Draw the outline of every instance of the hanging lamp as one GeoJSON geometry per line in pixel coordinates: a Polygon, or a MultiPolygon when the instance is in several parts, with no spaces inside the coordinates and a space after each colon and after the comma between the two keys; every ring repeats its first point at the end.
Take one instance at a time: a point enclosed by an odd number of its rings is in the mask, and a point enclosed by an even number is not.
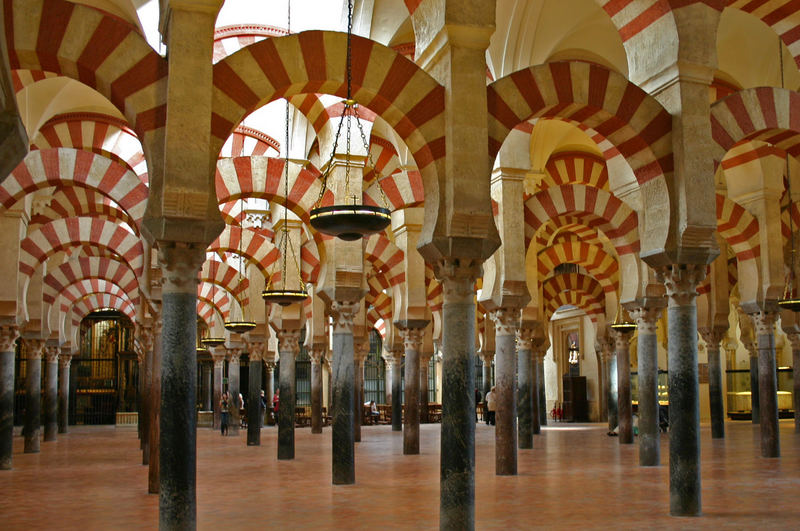
{"type": "Polygon", "coordinates": [[[617,312],[615,317],[615,321],[610,325],[611,329],[620,333],[630,333],[636,330],[637,326],[635,322],[622,320],[622,305],[618,304],[617,308],[617,312]]]}
{"type": "Polygon", "coordinates": [[[310,212],[310,224],[317,231],[349,242],[384,230],[392,222],[385,195],[379,183],[379,176],[375,177],[385,207],[363,204],[359,198],[349,192],[350,165],[351,155],[350,144],[352,119],[356,122],[370,166],[375,168],[371,159],[370,148],[359,117],[358,104],[352,97],[352,49],[353,1],[348,0],[348,14],[346,60],[346,72],[347,88],[346,99],[342,101],[344,108],[338,125],[331,155],[322,177],[322,185],[319,196],[314,208],[310,212]],[[328,188],[328,179],[333,168],[340,134],[346,120],[346,137],[344,197],[342,203],[321,207],[324,194],[328,188]]]}
{"type": "MultiPolygon", "coordinates": [[[[256,327],[256,323],[246,319],[245,312],[245,307],[243,303],[239,301],[239,296],[234,294],[234,297],[239,304],[242,314],[240,320],[232,319],[225,321],[224,328],[229,331],[234,333],[241,334],[248,332],[256,327]]],[[[244,235],[243,219],[239,228],[240,230],[238,246],[239,267],[238,270],[238,285],[237,292],[241,294],[243,260],[242,247],[243,233],[244,235]]],[[[244,207],[243,198],[240,197],[240,212],[244,213],[244,207]]]]}
{"type": "MultiPolygon", "coordinates": [[[[201,339],[202,345],[207,348],[210,348],[222,345],[225,341],[225,337],[214,337],[210,335],[211,331],[209,329],[209,335],[201,339]]],[[[217,269],[216,260],[212,259],[213,268],[212,279],[212,293],[211,297],[212,305],[215,305],[216,287],[216,277],[217,269]]],[[[216,312],[212,312],[212,325],[216,315],[216,312]]]]}
{"type": "MultiPolygon", "coordinates": [[[[793,223],[793,202],[791,190],[791,180],[789,155],[787,151],[786,156],[786,170],[789,219],[790,237],[790,267],[785,280],[785,286],[783,296],[778,302],[780,308],[795,312],[800,311],[800,298],[795,287],[796,281],[795,269],[796,253],[793,223]]],[[[784,77],[783,58],[781,40],[779,36],[778,44],[780,64],[781,84],[781,88],[784,88],[784,77]]]]}
{"type": "MultiPolygon", "coordinates": [[[[272,277],[268,278],[268,284],[262,292],[262,298],[267,302],[286,306],[304,301],[308,296],[301,277],[299,262],[289,235],[288,229],[289,161],[289,150],[290,136],[289,132],[290,122],[290,100],[286,99],[285,141],[284,150],[285,154],[284,161],[284,182],[283,219],[278,246],[281,256],[281,275],[282,289],[272,285],[272,277]],[[297,289],[288,289],[287,264],[290,254],[296,268],[297,274],[297,289]]],[[[288,1],[287,32],[291,33],[291,1],[288,1]]]]}

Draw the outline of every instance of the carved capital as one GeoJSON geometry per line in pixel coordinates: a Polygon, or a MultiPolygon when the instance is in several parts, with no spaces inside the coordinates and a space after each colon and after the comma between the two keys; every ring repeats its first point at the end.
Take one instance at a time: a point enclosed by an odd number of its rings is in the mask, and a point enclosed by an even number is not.
{"type": "Polygon", "coordinates": [[[768,311],[759,311],[750,314],[753,320],[756,336],[765,335],[770,335],[774,334],[774,326],[778,316],[779,316],[778,312],[768,311]]]}
{"type": "Polygon", "coordinates": [[[520,308],[499,308],[490,312],[489,316],[495,323],[496,336],[511,335],[515,335],[520,324],[520,308]]]}
{"type": "Polygon", "coordinates": [[[370,345],[368,339],[364,338],[364,339],[354,341],[354,362],[358,364],[363,363],[369,354],[369,349],[370,345]]]}
{"type": "Polygon", "coordinates": [[[727,328],[721,327],[699,327],[698,331],[703,340],[707,345],[709,349],[719,349],[720,343],[724,338],[727,332],[727,328]]]}
{"type": "Polygon", "coordinates": [[[629,314],[636,323],[639,334],[649,334],[654,335],[657,331],[657,323],[661,315],[663,308],[636,307],[629,311],[629,314]]]}
{"type": "Polygon", "coordinates": [[[17,325],[0,325],[0,352],[15,352],[15,342],[19,335],[19,331],[17,325]]]}
{"type": "Polygon", "coordinates": [[[320,365],[325,355],[326,349],[324,346],[320,346],[314,345],[308,352],[309,356],[313,365],[320,365]]]}
{"type": "Polygon", "coordinates": [[[227,353],[225,346],[217,346],[209,349],[214,363],[214,368],[220,368],[224,367],[224,363],[227,353]]]}
{"type": "Polygon", "coordinates": [[[205,248],[198,245],[179,242],[170,242],[160,241],[158,245],[158,262],[162,272],[162,293],[196,293],[198,282],[198,273],[205,258],[205,248]]]}
{"type": "Polygon", "coordinates": [[[247,346],[251,362],[252,361],[259,360],[263,359],[264,348],[266,343],[262,341],[248,341],[247,346]]]}
{"type": "Polygon", "coordinates": [[[442,283],[443,293],[443,303],[471,303],[474,299],[474,285],[476,280],[482,276],[482,261],[475,260],[446,258],[438,261],[433,265],[435,277],[442,283]]]}
{"type": "Polygon", "coordinates": [[[384,352],[383,356],[384,360],[388,363],[394,368],[399,368],[403,360],[404,352],[398,349],[393,349],[384,352]]]}
{"type": "Polygon", "coordinates": [[[45,346],[45,341],[41,339],[25,339],[26,353],[26,359],[30,360],[37,359],[41,359],[42,357],[45,346]]]}
{"type": "Polygon", "coordinates": [[[517,330],[517,346],[518,350],[525,351],[533,351],[534,343],[533,345],[535,330],[530,327],[522,327],[517,330]]]}
{"type": "Polygon", "coordinates": [[[273,372],[277,365],[278,364],[274,361],[265,361],[264,363],[266,368],[268,372],[273,372]]]}
{"type": "Polygon", "coordinates": [[[229,362],[238,364],[240,361],[240,357],[242,353],[242,348],[228,348],[226,350],[229,357],[229,362]]]}
{"type": "Polygon", "coordinates": [[[494,359],[495,353],[494,351],[484,351],[482,350],[477,353],[481,358],[483,362],[484,365],[491,364],[493,359],[494,359]]]}
{"type": "Polygon", "coordinates": [[[615,339],[610,336],[606,336],[597,340],[597,344],[599,347],[601,358],[603,361],[607,362],[613,358],[616,354],[615,349],[615,339]]]}
{"type": "Polygon", "coordinates": [[[359,311],[360,306],[360,302],[344,301],[335,301],[331,303],[331,314],[333,318],[333,322],[334,334],[352,333],[355,314],[359,311]]]}
{"type": "Polygon", "coordinates": [[[616,330],[612,330],[611,333],[614,343],[614,348],[615,352],[623,351],[628,350],[631,338],[632,338],[632,332],[621,332],[616,330]]]}
{"type": "Polygon", "coordinates": [[[62,352],[59,357],[58,361],[60,369],[69,369],[71,365],[72,354],[68,353],[62,352]]]}
{"type": "Polygon", "coordinates": [[[418,354],[422,349],[422,345],[424,334],[424,328],[407,328],[398,330],[403,341],[403,346],[406,352],[411,351],[416,351],[418,354]]]}
{"type": "Polygon", "coordinates": [[[300,335],[300,330],[294,329],[291,330],[287,329],[282,329],[277,332],[279,354],[282,358],[287,355],[296,356],[300,349],[299,343],[300,335]]]}
{"type": "Polygon", "coordinates": [[[46,363],[58,363],[60,352],[60,348],[57,346],[45,346],[45,357],[46,363]]]}
{"type": "Polygon", "coordinates": [[[707,272],[707,266],[703,264],[679,264],[660,267],[656,271],[657,279],[665,285],[669,306],[684,306],[692,304],[697,294],[696,289],[705,277],[707,272]]]}
{"type": "Polygon", "coordinates": [[[154,339],[155,333],[153,324],[144,325],[142,324],[137,324],[135,329],[137,338],[141,344],[143,349],[147,352],[152,351],[154,344],[154,339]]]}

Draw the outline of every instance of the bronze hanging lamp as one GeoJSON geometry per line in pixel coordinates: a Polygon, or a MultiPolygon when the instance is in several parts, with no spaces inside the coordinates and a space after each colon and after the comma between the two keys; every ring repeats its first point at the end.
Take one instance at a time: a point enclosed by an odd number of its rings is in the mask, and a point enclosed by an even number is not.
{"type": "Polygon", "coordinates": [[[371,163],[370,147],[359,117],[358,104],[352,97],[352,49],[353,1],[348,0],[348,13],[346,63],[346,73],[347,89],[346,98],[343,102],[344,108],[337,128],[331,155],[322,177],[322,185],[319,197],[314,207],[310,212],[310,224],[316,231],[348,241],[352,241],[384,230],[392,222],[385,195],[379,183],[379,175],[376,179],[384,205],[383,207],[363,204],[361,199],[354,194],[350,195],[349,186],[351,152],[350,148],[351,122],[354,120],[358,128],[368,161],[371,163]],[[344,197],[342,203],[329,206],[320,206],[328,186],[328,179],[333,168],[340,134],[346,120],[346,140],[344,197]],[[348,204],[349,199],[353,202],[348,204]]]}
{"type": "Polygon", "coordinates": [[[614,323],[610,325],[611,329],[620,333],[630,333],[636,330],[637,326],[635,322],[622,320],[623,318],[622,311],[622,307],[621,303],[618,303],[617,310],[614,323]]]}
{"type": "MultiPolygon", "coordinates": [[[[229,318],[224,324],[224,328],[229,331],[234,333],[241,334],[248,332],[256,327],[256,323],[247,319],[245,313],[245,307],[244,303],[239,301],[239,295],[234,295],[234,297],[239,304],[241,311],[241,319],[237,319],[229,318]]],[[[237,291],[241,294],[243,260],[242,247],[243,233],[244,235],[243,218],[239,228],[240,230],[238,245],[239,268],[238,269],[238,286],[237,291]]],[[[244,209],[243,198],[240,197],[240,209],[243,215],[244,209]]]]}
{"type": "MultiPolygon", "coordinates": [[[[211,336],[211,330],[209,330],[207,336],[201,339],[201,343],[207,349],[222,345],[225,341],[225,337],[215,337],[211,336]]],[[[216,260],[212,259],[213,268],[212,279],[212,294],[211,298],[212,304],[212,308],[215,304],[216,288],[216,282],[215,284],[217,269],[216,260]]],[[[216,318],[215,306],[212,315],[212,329],[213,327],[213,322],[216,318]]]]}

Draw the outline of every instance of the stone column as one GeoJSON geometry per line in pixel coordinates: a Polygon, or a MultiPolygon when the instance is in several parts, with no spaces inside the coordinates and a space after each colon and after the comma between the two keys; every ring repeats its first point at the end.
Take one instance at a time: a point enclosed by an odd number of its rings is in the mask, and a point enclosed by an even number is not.
{"type": "Polygon", "coordinates": [[[793,375],[798,375],[793,377],[793,405],[795,413],[794,420],[795,433],[800,433],[800,405],[800,333],[789,333],[788,336],[792,349],[792,359],[793,375]]]}
{"type": "Polygon", "coordinates": [[[277,456],[279,460],[285,460],[294,459],[295,455],[294,425],[295,421],[295,388],[296,384],[295,377],[295,359],[299,349],[300,330],[281,329],[277,332],[280,360],[279,389],[278,438],[277,456]]]}
{"type": "Polygon", "coordinates": [[[369,342],[364,338],[354,339],[354,442],[361,442],[361,430],[363,413],[364,393],[364,362],[369,352],[369,342]]]}
{"type": "Polygon", "coordinates": [[[761,442],[761,457],[771,458],[780,456],[779,434],[778,427],[777,382],[774,328],[778,313],[774,311],[760,311],[752,315],[755,326],[758,348],[758,372],[761,442]]]}
{"type": "MultiPolygon", "coordinates": [[[[267,397],[267,411],[272,413],[273,409],[272,400],[275,392],[274,383],[274,371],[277,363],[274,360],[274,352],[268,353],[271,359],[265,361],[266,373],[266,391],[265,393],[267,397]]],[[[276,423],[278,419],[274,419],[276,423]]]]}
{"type": "Polygon", "coordinates": [[[40,449],[41,403],[41,360],[45,343],[42,339],[25,339],[27,350],[26,375],[26,413],[24,423],[24,453],[38,453],[40,449]]]}
{"type": "Polygon", "coordinates": [[[637,307],[630,312],[631,318],[636,321],[638,333],[637,349],[638,361],[638,385],[639,447],[639,466],[658,466],[660,462],[660,437],[658,391],[657,379],[658,375],[657,322],[661,314],[662,308],[637,307]]]}
{"type": "Polygon", "coordinates": [[[485,402],[485,397],[491,389],[492,385],[491,377],[492,373],[491,367],[495,354],[493,351],[481,351],[479,354],[482,360],[482,378],[483,388],[482,393],[485,402]]]}
{"type": "Polygon", "coordinates": [[[14,396],[15,350],[15,342],[19,334],[16,325],[2,324],[0,328],[0,470],[7,470],[12,468],[13,440],[14,396]]]}
{"type": "Polygon", "coordinates": [[[664,266],[657,271],[658,279],[664,282],[668,299],[668,355],[670,402],[670,459],[670,514],[674,516],[698,516],[701,509],[699,398],[697,356],[697,325],[696,288],[705,275],[706,265],[680,265],[664,266]]]}
{"type": "Polygon", "coordinates": [[[429,423],[429,390],[429,365],[433,355],[432,352],[425,353],[421,351],[419,360],[420,368],[419,400],[420,416],[420,423],[429,423]]]}
{"type": "Polygon", "coordinates": [[[60,372],[59,377],[58,400],[58,433],[68,433],[69,413],[69,389],[70,371],[72,355],[70,353],[62,351],[59,358],[59,366],[60,372]]]}
{"type": "Polygon", "coordinates": [[[353,403],[354,399],[354,357],[353,322],[360,303],[351,301],[334,301],[331,305],[331,314],[333,318],[333,328],[332,391],[331,411],[332,415],[332,483],[336,485],[355,484],[353,403]]]}
{"type": "Polygon", "coordinates": [[[618,404],[619,444],[633,444],[632,413],[631,391],[630,384],[630,360],[629,345],[632,334],[613,331],[612,333],[615,343],[615,349],[617,364],[617,390],[618,404]]]}
{"type": "Polygon", "coordinates": [[[238,436],[241,420],[239,410],[240,376],[240,363],[241,349],[237,348],[229,349],[228,380],[228,391],[230,396],[229,407],[230,416],[229,425],[229,435],[238,436]]]}
{"type": "Polygon", "coordinates": [[[223,345],[218,347],[212,347],[211,352],[213,363],[213,413],[213,429],[217,430],[221,429],[221,407],[220,403],[223,390],[223,379],[224,365],[226,354],[226,350],[223,345]]]}
{"type": "Polygon", "coordinates": [[[614,350],[614,340],[610,337],[606,337],[602,342],[602,348],[601,357],[603,361],[604,379],[603,378],[604,392],[606,396],[608,428],[612,432],[618,425],[617,376],[617,366],[616,353],[614,350]]]}
{"type": "Polygon", "coordinates": [[[323,391],[322,378],[322,361],[325,351],[324,345],[314,345],[309,352],[311,360],[311,434],[321,434],[323,430],[322,407],[322,395],[323,391]]]}
{"type": "Polygon", "coordinates": [[[548,415],[546,393],[546,384],[544,366],[544,360],[546,356],[546,347],[544,351],[537,359],[535,369],[537,373],[538,401],[538,406],[540,426],[546,426],[548,423],[548,415]]]}
{"type": "Polygon", "coordinates": [[[162,333],[163,323],[159,314],[153,321],[153,344],[151,386],[149,400],[149,423],[148,492],[152,494],[160,493],[160,435],[162,384],[162,360],[163,342],[162,333]]]}
{"type": "Polygon", "coordinates": [[[497,403],[496,414],[495,447],[495,462],[497,475],[517,475],[517,436],[516,385],[516,333],[519,326],[520,316],[520,308],[501,308],[492,311],[490,315],[495,322],[496,331],[495,338],[495,394],[497,403]]]}
{"type": "Polygon", "coordinates": [[[144,325],[139,323],[137,326],[137,331],[144,350],[144,359],[143,370],[139,372],[143,380],[143,384],[139,423],[141,424],[141,437],[142,465],[149,465],[150,461],[151,424],[153,417],[152,411],[154,406],[151,400],[153,391],[153,377],[154,347],[155,339],[152,325],[144,325]]]}
{"type": "Polygon", "coordinates": [[[707,346],[708,362],[709,384],[709,399],[712,434],[712,438],[716,439],[725,437],[725,418],[724,401],[722,383],[722,366],[720,352],[720,343],[725,336],[728,328],[722,327],[709,327],[698,330],[707,346]]]}
{"type": "Polygon", "coordinates": [[[443,414],[441,432],[440,486],[440,529],[473,529],[475,509],[475,426],[474,418],[475,346],[475,317],[474,282],[481,274],[481,260],[442,260],[434,265],[435,275],[443,285],[442,330],[443,361],[442,366],[442,396],[443,414]]]}
{"type": "Polygon", "coordinates": [[[247,446],[259,446],[261,441],[261,411],[262,363],[261,354],[264,344],[263,342],[248,342],[249,358],[248,382],[247,427],[247,446]]]}
{"type": "Polygon", "coordinates": [[[517,399],[518,421],[518,448],[523,449],[533,449],[534,424],[534,403],[537,402],[534,398],[536,380],[533,369],[533,338],[534,330],[529,327],[521,327],[517,333],[517,399]]]}
{"type": "Polygon", "coordinates": [[[750,364],[749,366],[751,394],[751,420],[752,424],[760,424],[760,396],[759,381],[758,346],[757,342],[749,342],[744,345],[748,351],[750,364]]]}
{"type": "Polygon", "coordinates": [[[402,431],[402,408],[403,404],[402,383],[402,372],[403,352],[395,350],[393,350],[387,360],[391,365],[391,382],[392,396],[391,394],[392,431],[402,431]]]}
{"type": "Polygon", "coordinates": [[[58,364],[60,347],[56,346],[45,346],[45,357],[46,361],[45,370],[44,415],[44,441],[56,441],[58,430],[58,364]]]}
{"type": "Polygon", "coordinates": [[[161,392],[159,427],[159,519],[161,529],[190,529],[196,526],[196,394],[197,296],[198,272],[205,258],[205,245],[160,242],[158,257],[163,277],[161,322],[162,326],[160,356],[161,392]]]}
{"type": "Polygon", "coordinates": [[[203,380],[202,383],[202,388],[201,397],[204,411],[209,411],[213,410],[212,401],[213,386],[212,373],[213,373],[212,364],[205,362],[201,365],[201,372],[203,380]]]}
{"type": "Polygon", "coordinates": [[[541,412],[546,409],[546,404],[543,397],[543,378],[539,369],[543,364],[544,359],[546,355],[546,348],[544,344],[536,345],[532,353],[532,425],[532,433],[535,435],[541,433],[542,419],[541,412]]]}
{"type": "Polygon", "coordinates": [[[424,332],[424,327],[428,322],[417,323],[405,322],[403,328],[398,329],[403,340],[405,359],[405,400],[406,408],[403,433],[403,454],[408,455],[414,455],[419,454],[420,441],[419,396],[419,385],[420,379],[419,362],[424,332]]]}

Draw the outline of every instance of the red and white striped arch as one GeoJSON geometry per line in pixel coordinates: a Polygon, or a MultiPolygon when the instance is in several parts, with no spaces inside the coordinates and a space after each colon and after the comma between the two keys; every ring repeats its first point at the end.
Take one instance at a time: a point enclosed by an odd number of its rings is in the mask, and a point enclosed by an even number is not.
{"type": "Polygon", "coordinates": [[[39,130],[31,142],[31,149],[43,149],[64,147],[88,151],[110,158],[123,164],[137,175],[142,183],[148,184],[147,165],[141,142],[125,121],[104,114],[84,112],[60,114],[47,121],[39,130]]]}
{"type": "Polygon", "coordinates": [[[227,290],[216,287],[210,283],[199,283],[197,289],[197,299],[213,305],[221,313],[223,317],[227,319],[230,314],[231,306],[235,304],[237,308],[241,305],[245,305],[249,302],[246,298],[240,302],[230,296],[227,290]]]}
{"type": "Polygon", "coordinates": [[[602,231],[611,241],[620,256],[639,252],[638,220],[636,212],[608,192],[595,188],[578,185],[563,185],[558,187],[552,187],[537,193],[525,202],[525,235],[527,240],[534,238],[539,228],[551,218],[567,214],[580,218],[584,224],[602,231]]]}
{"type": "Polygon", "coordinates": [[[300,254],[300,261],[301,275],[304,282],[316,284],[318,280],[321,269],[321,262],[319,248],[316,242],[312,240],[307,240],[301,245],[300,254]]]}
{"type": "Polygon", "coordinates": [[[584,310],[593,322],[597,321],[599,315],[604,315],[605,301],[602,289],[597,281],[588,276],[577,274],[566,274],[562,275],[556,275],[545,280],[542,284],[542,299],[544,303],[544,311],[547,321],[559,307],[566,305],[572,305],[584,310]]]}
{"type": "MultiPolygon", "coordinates": [[[[652,180],[666,178],[673,170],[671,131],[672,117],[659,102],[622,76],[599,65],[580,62],[558,62],[526,68],[488,85],[489,133],[490,157],[495,157],[507,135],[516,126],[532,118],[558,118],[587,127],[606,138],[629,164],[639,185],[652,180]]],[[[605,157],[608,161],[616,154],[606,149],[605,157]]]]}
{"type": "Polygon", "coordinates": [[[240,297],[242,293],[246,294],[249,287],[249,280],[243,276],[240,283],[237,269],[223,262],[213,259],[207,259],[203,264],[198,275],[200,283],[205,283],[214,284],[225,290],[230,292],[234,297],[240,297]]]}
{"type": "Polygon", "coordinates": [[[373,166],[365,168],[364,176],[365,188],[368,188],[371,183],[379,176],[383,177],[391,175],[401,170],[400,160],[397,154],[395,147],[392,142],[376,135],[372,134],[370,141],[370,156],[373,166]]]}
{"type": "Polygon", "coordinates": [[[80,280],[104,280],[120,286],[124,292],[129,294],[133,300],[138,300],[139,294],[139,286],[137,278],[128,264],[122,261],[106,257],[78,257],[66,261],[48,273],[43,280],[43,302],[53,304],[58,296],[69,285],[80,280]]]}
{"type": "MultiPolygon", "coordinates": [[[[211,152],[217,152],[236,125],[247,115],[261,106],[282,97],[290,97],[302,93],[326,93],[342,97],[346,95],[345,65],[347,35],[338,32],[308,31],[303,33],[270,39],[248,46],[214,65],[214,87],[212,122],[212,134],[216,140],[211,147],[211,152]]],[[[385,120],[405,142],[423,175],[435,179],[436,170],[432,163],[444,156],[444,89],[418,66],[393,50],[368,39],[352,36],[352,55],[358,58],[352,70],[353,98],[385,120]]]]}
{"type": "Polygon", "coordinates": [[[405,281],[405,272],[403,268],[404,253],[391,241],[386,237],[385,233],[379,233],[369,237],[364,248],[364,258],[371,264],[376,273],[384,275],[391,286],[399,284],[405,281]]]}
{"type": "Polygon", "coordinates": [[[0,185],[0,206],[8,209],[27,194],[49,187],[77,186],[96,190],[119,204],[134,220],[138,228],[144,215],[149,190],[147,186],[141,182],[135,174],[120,164],[100,155],[84,151],[67,148],[31,151],[0,185]]]}
{"type": "Polygon", "coordinates": [[[800,153],[798,138],[800,134],[800,121],[798,121],[796,109],[800,108],[800,94],[789,90],[771,87],[759,87],[739,91],[711,105],[711,121],[713,145],[712,152],[715,164],[719,164],[727,152],[742,140],[760,140],[788,152],[794,156],[800,153]]]}
{"type": "Polygon", "coordinates": [[[443,287],[436,279],[432,267],[426,263],[425,270],[426,297],[427,303],[432,312],[437,312],[441,310],[443,305],[443,287]]]}
{"type": "Polygon", "coordinates": [[[124,114],[140,138],[155,140],[154,135],[165,124],[167,61],[153,51],[135,27],[120,19],[93,8],[61,0],[6,0],[4,4],[5,31],[7,42],[10,68],[51,72],[78,80],[101,93],[124,114]]]}
{"type": "MultiPolygon", "coordinates": [[[[135,323],[136,315],[135,305],[127,297],[114,295],[107,293],[94,293],[77,300],[72,307],[72,321],[73,327],[79,326],[81,320],[91,313],[100,309],[108,308],[120,311],[135,323]]],[[[70,313],[64,312],[65,317],[70,313]]]]}
{"type": "Polygon", "coordinates": [[[560,242],[541,251],[538,256],[538,270],[540,278],[548,278],[557,266],[566,263],[573,263],[582,267],[600,283],[604,293],[616,292],[619,281],[619,267],[616,259],[604,251],[602,247],[584,242],[578,241],[560,242]]]}
{"type": "Polygon", "coordinates": [[[581,184],[598,188],[608,191],[608,170],[603,159],[592,154],[581,152],[562,152],[550,157],[545,166],[546,174],[544,181],[548,186],[559,186],[565,184],[581,184]]]}
{"type": "Polygon", "coordinates": [[[758,220],[742,206],[717,192],[716,201],[717,231],[731,247],[735,253],[738,260],[754,259],[760,257],[759,226],[758,220]]]}
{"type": "Polygon", "coordinates": [[[17,69],[13,69],[11,72],[11,79],[13,88],[16,94],[28,86],[45,79],[58,77],[57,73],[39,70],[17,69]]]}
{"type": "Polygon", "coordinates": [[[796,0],[732,0],[728,5],[754,15],[775,31],[787,47],[794,58],[796,64],[800,67],[800,13],[796,0]]]}
{"type": "Polygon", "coordinates": [[[225,143],[219,155],[220,158],[228,158],[254,156],[277,156],[280,152],[280,144],[277,140],[263,132],[253,128],[242,125],[239,125],[225,143]]]}
{"type": "Polygon", "coordinates": [[[287,35],[288,31],[284,28],[259,24],[240,24],[221,27],[216,29],[214,35],[214,43],[212,59],[214,63],[216,63],[228,56],[250,45],[268,38],[279,36],[287,35]]]}
{"type": "Polygon", "coordinates": [[[252,229],[243,229],[237,226],[226,225],[225,229],[207,249],[208,252],[225,252],[239,254],[240,240],[241,238],[241,255],[244,259],[257,267],[266,279],[269,274],[269,267],[279,258],[279,251],[271,242],[252,229]]]}
{"type": "Polygon", "coordinates": [[[28,224],[28,231],[32,230],[57,219],[86,216],[103,218],[116,223],[124,223],[139,235],[139,228],[134,219],[114,201],[92,189],[73,186],[66,186],[50,191],[39,192],[34,197],[30,220],[28,224]]]}
{"type": "Polygon", "coordinates": [[[100,279],[85,279],[78,280],[67,286],[63,292],[59,294],[61,298],[60,310],[65,313],[69,311],[70,306],[76,301],[96,293],[106,293],[121,298],[128,298],[135,305],[139,303],[138,299],[134,299],[119,286],[112,282],[100,279]]]}
{"type": "Polygon", "coordinates": [[[42,226],[20,242],[19,272],[26,276],[31,276],[38,265],[57,252],[80,246],[98,247],[122,258],[131,268],[138,277],[143,274],[143,247],[140,239],[127,228],[102,219],[81,217],[57,220],[42,226]]]}
{"type": "Polygon", "coordinates": [[[391,211],[420,205],[425,201],[424,187],[421,174],[415,170],[399,171],[383,178],[379,182],[371,184],[363,194],[362,199],[365,204],[389,208],[391,211]]]}
{"type": "MultiPolygon", "coordinates": [[[[572,215],[564,215],[549,219],[545,224],[541,226],[536,235],[536,241],[540,249],[555,244],[557,240],[570,239],[574,238],[585,242],[603,246],[603,238],[596,228],[590,227],[584,224],[582,220],[572,215]]],[[[531,242],[527,241],[526,247],[531,242]]]]}

